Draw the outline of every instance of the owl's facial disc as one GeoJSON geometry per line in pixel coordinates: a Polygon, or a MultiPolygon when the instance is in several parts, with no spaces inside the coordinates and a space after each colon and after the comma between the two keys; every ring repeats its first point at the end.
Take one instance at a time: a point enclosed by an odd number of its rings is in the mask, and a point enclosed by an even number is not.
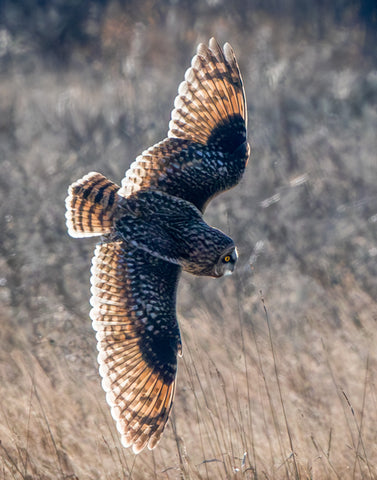
{"type": "Polygon", "coordinates": [[[217,276],[230,275],[234,270],[238,257],[237,249],[234,245],[226,250],[221,254],[220,258],[215,267],[215,271],[217,276]]]}

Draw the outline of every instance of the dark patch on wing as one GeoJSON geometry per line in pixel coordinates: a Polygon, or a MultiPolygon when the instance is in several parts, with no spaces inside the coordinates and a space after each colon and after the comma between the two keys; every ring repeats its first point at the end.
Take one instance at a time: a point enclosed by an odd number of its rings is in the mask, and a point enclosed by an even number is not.
{"type": "Polygon", "coordinates": [[[215,127],[208,140],[208,145],[212,145],[222,151],[230,154],[235,152],[239,146],[246,142],[246,128],[244,119],[239,115],[235,115],[229,117],[220,124],[215,127]]]}

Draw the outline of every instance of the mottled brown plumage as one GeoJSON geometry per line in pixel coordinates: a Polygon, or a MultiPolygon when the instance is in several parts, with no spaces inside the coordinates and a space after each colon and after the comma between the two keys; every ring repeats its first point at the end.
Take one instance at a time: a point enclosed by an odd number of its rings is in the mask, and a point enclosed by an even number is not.
{"type": "Polygon", "coordinates": [[[237,184],[242,176],[249,156],[249,147],[246,137],[247,116],[245,95],[237,63],[231,48],[227,43],[222,50],[212,38],[208,47],[201,43],[180,87],[173,110],[167,138],[144,152],[131,166],[119,187],[99,173],[92,172],[70,186],[66,200],[68,233],[74,237],[104,235],[96,248],[91,269],[91,317],[96,334],[102,384],[124,446],[131,446],[136,454],[147,446],[151,449],[157,445],[168,419],[174,397],[178,354],[182,349],[176,314],[176,289],[181,269],[196,275],[222,276],[233,271],[237,258],[237,252],[232,239],[204,222],[202,213],[211,198],[237,184]]]}
{"type": "Polygon", "coordinates": [[[180,270],[178,266],[151,256],[139,249],[131,250],[123,241],[111,241],[97,246],[92,264],[91,289],[92,294],[90,315],[93,327],[97,332],[98,359],[102,381],[108,403],[125,447],[132,446],[136,454],[147,445],[152,448],[157,444],[170,412],[174,395],[177,364],[176,357],[181,348],[180,335],[175,313],[176,288],[180,270]]]}
{"type": "Polygon", "coordinates": [[[175,100],[167,138],[142,153],[129,168],[123,181],[119,194],[126,197],[141,189],[154,188],[189,201],[203,212],[209,200],[222,191],[226,190],[237,184],[241,178],[247,163],[250,149],[246,139],[247,115],[245,94],[237,62],[230,44],[225,44],[223,52],[215,40],[211,39],[208,47],[203,44],[199,45],[191,66],[185,73],[185,79],[179,86],[178,95],[175,100]]]}

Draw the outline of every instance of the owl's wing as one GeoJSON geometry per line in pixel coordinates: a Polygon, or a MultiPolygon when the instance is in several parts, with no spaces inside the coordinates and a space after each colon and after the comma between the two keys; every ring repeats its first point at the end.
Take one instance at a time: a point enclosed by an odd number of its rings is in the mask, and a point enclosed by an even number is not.
{"type": "Polygon", "coordinates": [[[229,148],[228,141],[234,137],[242,143],[246,141],[247,116],[246,99],[239,67],[232,47],[226,42],[223,51],[214,38],[210,39],[209,46],[199,44],[196,55],[192,59],[191,67],[185,72],[185,80],[180,84],[171,117],[169,128],[168,137],[175,138],[181,138],[204,144],[213,143],[225,149],[229,148]]]}
{"type": "Polygon", "coordinates": [[[186,72],[184,81],[180,84],[169,126],[168,138],[143,152],[131,166],[122,182],[122,186],[118,193],[127,197],[139,190],[154,188],[187,200],[203,211],[208,200],[221,191],[228,189],[238,183],[244,171],[249,155],[249,146],[246,139],[247,117],[246,98],[238,65],[232,49],[229,44],[225,44],[223,51],[212,37],[208,46],[200,44],[191,66],[186,72]]]}
{"type": "Polygon", "coordinates": [[[179,267],[151,256],[140,250],[131,251],[120,241],[99,244],[96,248],[92,264],[91,277],[92,309],[90,314],[98,343],[100,372],[107,400],[121,436],[124,447],[132,446],[135,453],[140,452],[147,445],[151,449],[156,446],[164,429],[170,413],[174,396],[177,365],[177,355],[181,349],[180,333],[176,318],[176,288],[180,271],[179,267]]]}

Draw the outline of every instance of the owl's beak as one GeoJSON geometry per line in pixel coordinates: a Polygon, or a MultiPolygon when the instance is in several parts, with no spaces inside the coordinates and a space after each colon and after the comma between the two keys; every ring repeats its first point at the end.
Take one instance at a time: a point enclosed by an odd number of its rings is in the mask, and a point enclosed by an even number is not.
{"type": "Polygon", "coordinates": [[[234,271],[234,265],[227,265],[224,271],[224,277],[227,277],[228,275],[232,275],[232,274],[234,271]],[[230,267],[232,268],[228,268],[228,266],[230,267]]]}

